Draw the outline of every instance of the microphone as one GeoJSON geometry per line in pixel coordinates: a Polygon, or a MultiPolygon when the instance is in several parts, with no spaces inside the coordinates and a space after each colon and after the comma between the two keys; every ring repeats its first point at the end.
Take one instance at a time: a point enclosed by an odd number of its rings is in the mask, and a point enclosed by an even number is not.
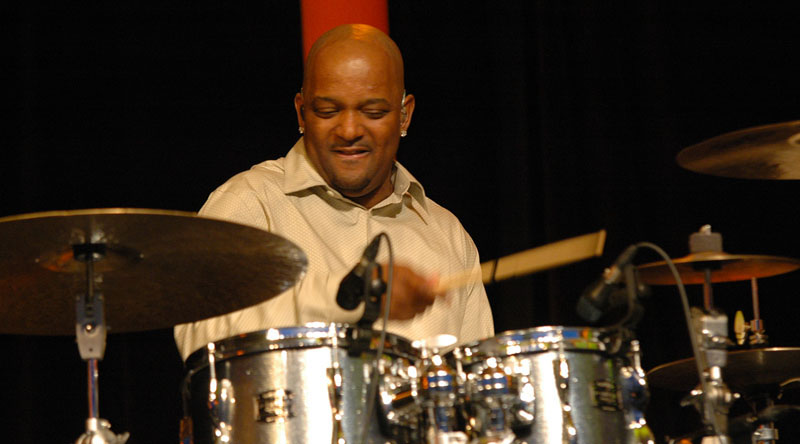
{"type": "Polygon", "coordinates": [[[370,243],[365,249],[361,259],[357,265],[344,277],[340,284],[337,294],[336,301],[339,306],[347,310],[354,310],[364,299],[364,289],[371,277],[366,275],[371,272],[377,254],[381,235],[379,234],[370,243]]]}
{"type": "Polygon", "coordinates": [[[579,316],[585,320],[591,322],[596,322],[612,308],[619,305],[619,299],[618,292],[611,302],[612,297],[617,289],[617,285],[623,276],[623,268],[630,263],[634,255],[639,249],[638,245],[633,244],[623,251],[610,267],[605,269],[601,277],[584,290],[577,303],[576,310],[579,316]]]}

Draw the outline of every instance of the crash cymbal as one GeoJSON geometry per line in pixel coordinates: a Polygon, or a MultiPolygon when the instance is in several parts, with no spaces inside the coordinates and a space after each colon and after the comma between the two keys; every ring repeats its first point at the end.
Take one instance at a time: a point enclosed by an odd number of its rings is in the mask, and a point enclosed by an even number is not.
{"type": "Polygon", "coordinates": [[[93,263],[95,274],[95,289],[104,296],[106,323],[111,333],[151,330],[199,320],[230,312],[265,301],[290,288],[305,271],[308,260],[300,249],[283,237],[252,227],[198,216],[193,213],[159,210],[112,208],[38,213],[0,218],[0,334],[75,335],[76,297],[87,292],[86,265],[74,257],[73,245],[89,243],[104,245],[104,256],[93,263]]]}
{"type": "Polygon", "coordinates": [[[800,120],[782,123],[760,126],[727,133],[685,148],[676,157],[678,164],[684,168],[695,172],[725,177],[755,179],[800,179],[800,120]]]}
{"type": "MultiPolygon", "coordinates": [[[[772,276],[789,272],[800,268],[800,260],[791,258],[762,255],[737,255],[720,252],[702,252],[691,254],[682,258],[673,260],[684,284],[702,284],[704,280],[704,269],[711,268],[711,283],[738,281],[772,276]]],[[[638,265],[639,276],[644,283],[652,285],[674,285],[676,282],[672,273],[664,261],[638,265]]]]}
{"type": "MultiPolygon", "coordinates": [[[[800,347],[775,347],[771,348],[732,351],[728,353],[727,364],[723,370],[723,380],[733,391],[741,393],[751,393],[768,386],[777,385],[787,380],[800,376],[800,347]]],[[[699,382],[694,358],[689,358],[661,365],[650,370],[646,376],[649,385],[656,387],[679,391],[689,391],[695,388],[699,382]]]]}

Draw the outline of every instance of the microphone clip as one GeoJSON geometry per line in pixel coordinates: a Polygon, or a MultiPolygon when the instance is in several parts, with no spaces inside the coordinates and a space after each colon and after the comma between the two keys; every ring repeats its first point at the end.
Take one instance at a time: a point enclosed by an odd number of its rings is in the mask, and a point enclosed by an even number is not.
{"type": "Polygon", "coordinates": [[[382,295],[386,292],[386,284],[383,279],[382,272],[382,268],[375,262],[371,262],[367,267],[366,276],[372,276],[374,271],[377,270],[377,276],[374,278],[365,279],[365,288],[363,293],[364,309],[362,316],[357,323],[357,326],[361,328],[371,328],[372,324],[380,317],[382,295]]]}

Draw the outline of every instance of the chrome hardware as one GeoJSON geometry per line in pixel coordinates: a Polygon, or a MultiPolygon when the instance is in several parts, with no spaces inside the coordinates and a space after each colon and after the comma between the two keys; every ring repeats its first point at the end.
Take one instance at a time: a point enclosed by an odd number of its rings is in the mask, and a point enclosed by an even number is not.
{"type": "Polygon", "coordinates": [[[415,341],[413,345],[420,349],[421,358],[419,380],[419,385],[416,391],[417,395],[417,400],[421,408],[427,427],[424,434],[430,443],[443,444],[458,444],[467,442],[466,432],[458,430],[457,418],[458,388],[457,382],[458,378],[456,372],[446,361],[440,353],[440,349],[451,346],[455,341],[455,337],[448,335],[441,335],[429,340],[415,341]]]}
{"type": "MultiPolygon", "coordinates": [[[[282,389],[271,390],[258,394],[256,398],[257,414],[256,421],[264,423],[272,423],[284,421],[289,418],[294,417],[292,404],[294,395],[291,391],[282,389]]],[[[223,380],[224,384],[227,380],[223,380]]]]}
{"type": "Polygon", "coordinates": [[[697,337],[699,356],[696,357],[704,370],[702,376],[704,380],[700,385],[706,388],[707,392],[694,390],[688,402],[684,400],[681,404],[693,403],[701,414],[705,424],[713,425],[718,439],[727,443],[731,439],[727,436],[729,407],[738,396],[729,390],[722,377],[722,370],[727,362],[727,347],[730,341],[727,337],[728,319],[726,315],[718,312],[706,313],[694,306],[691,311],[692,319],[697,337]]]}
{"type": "Polygon", "coordinates": [[[474,422],[473,427],[478,436],[480,442],[504,442],[514,437],[511,427],[512,418],[505,412],[512,412],[512,406],[517,397],[515,393],[511,377],[495,357],[491,357],[486,360],[486,367],[471,382],[471,396],[474,402],[474,422]]]}
{"type": "Polygon", "coordinates": [[[640,444],[655,444],[655,438],[644,417],[644,412],[649,402],[649,392],[646,381],[646,375],[641,365],[640,343],[637,339],[631,340],[627,359],[630,365],[620,369],[620,375],[622,379],[622,395],[623,405],[629,429],[635,431],[634,435],[640,444]]]}
{"type": "Polygon", "coordinates": [[[335,330],[335,325],[329,326],[329,334],[331,338],[331,367],[327,369],[328,385],[328,392],[332,418],[332,427],[331,440],[332,444],[345,444],[346,442],[343,432],[342,425],[343,414],[342,407],[342,384],[343,378],[338,356],[339,347],[338,344],[338,336],[335,330]]]}
{"type": "Polygon", "coordinates": [[[116,436],[110,429],[110,423],[106,420],[99,418],[89,418],[86,422],[86,431],[76,442],[76,444],[125,444],[130,434],[126,432],[116,436]]]}
{"type": "Polygon", "coordinates": [[[232,383],[227,379],[218,380],[216,376],[215,359],[215,343],[208,343],[207,350],[210,376],[208,398],[208,405],[209,415],[213,424],[215,443],[230,443],[233,430],[235,396],[232,383]]]}
{"type": "Polygon", "coordinates": [[[577,431],[572,416],[572,410],[569,399],[570,368],[562,347],[558,349],[558,358],[553,361],[554,374],[558,392],[561,403],[562,419],[562,444],[577,444],[578,440],[577,431]]]}

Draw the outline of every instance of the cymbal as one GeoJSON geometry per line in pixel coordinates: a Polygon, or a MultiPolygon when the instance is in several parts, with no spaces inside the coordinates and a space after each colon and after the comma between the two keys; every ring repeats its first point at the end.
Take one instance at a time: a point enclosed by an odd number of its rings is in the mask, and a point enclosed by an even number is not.
{"type": "Polygon", "coordinates": [[[104,297],[106,325],[112,333],[142,331],[163,328],[224,314],[268,300],[291,287],[306,270],[307,258],[297,246],[277,235],[249,226],[198,216],[194,213],[144,209],[112,208],[36,213],[0,218],[0,334],[75,335],[76,296],[87,293],[86,264],[74,258],[73,245],[90,242],[105,245],[105,256],[94,262],[95,287],[104,297]]]}
{"type": "MultiPolygon", "coordinates": [[[[766,386],[776,385],[792,378],[800,376],[800,347],[775,347],[771,348],[732,351],[727,354],[727,364],[723,371],[723,381],[734,391],[742,393],[753,392],[766,386]]],[[[646,377],[649,385],[656,387],[679,391],[689,391],[695,388],[699,382],[694,358],[687,358],[658,366],[647,372],[646,377]]]]}
{"type": "Polygon", "coordinates": [[[760,126],[727,133],[685,148],[676,157],[677,163],[682,167],[695,172],[725,177],[755,179],[800,179],[800,120],[760,126]]]}
{"type": "MultiPolygon", "coordinates": [[[[702,252],[691,254],[682,258],[673,260],[684,284],[701,284],[705,281],[703,268],[711,268],[711,283],[738,281],[772,276],[789,272],[800,268],[800,260],[791,258],[762,255],[737,255],[720,252],[702,252]]],[[[639,276],[643,283],[654,285],[676,285],[675,280],[665,261],[638,265],[639,276]]]]}

